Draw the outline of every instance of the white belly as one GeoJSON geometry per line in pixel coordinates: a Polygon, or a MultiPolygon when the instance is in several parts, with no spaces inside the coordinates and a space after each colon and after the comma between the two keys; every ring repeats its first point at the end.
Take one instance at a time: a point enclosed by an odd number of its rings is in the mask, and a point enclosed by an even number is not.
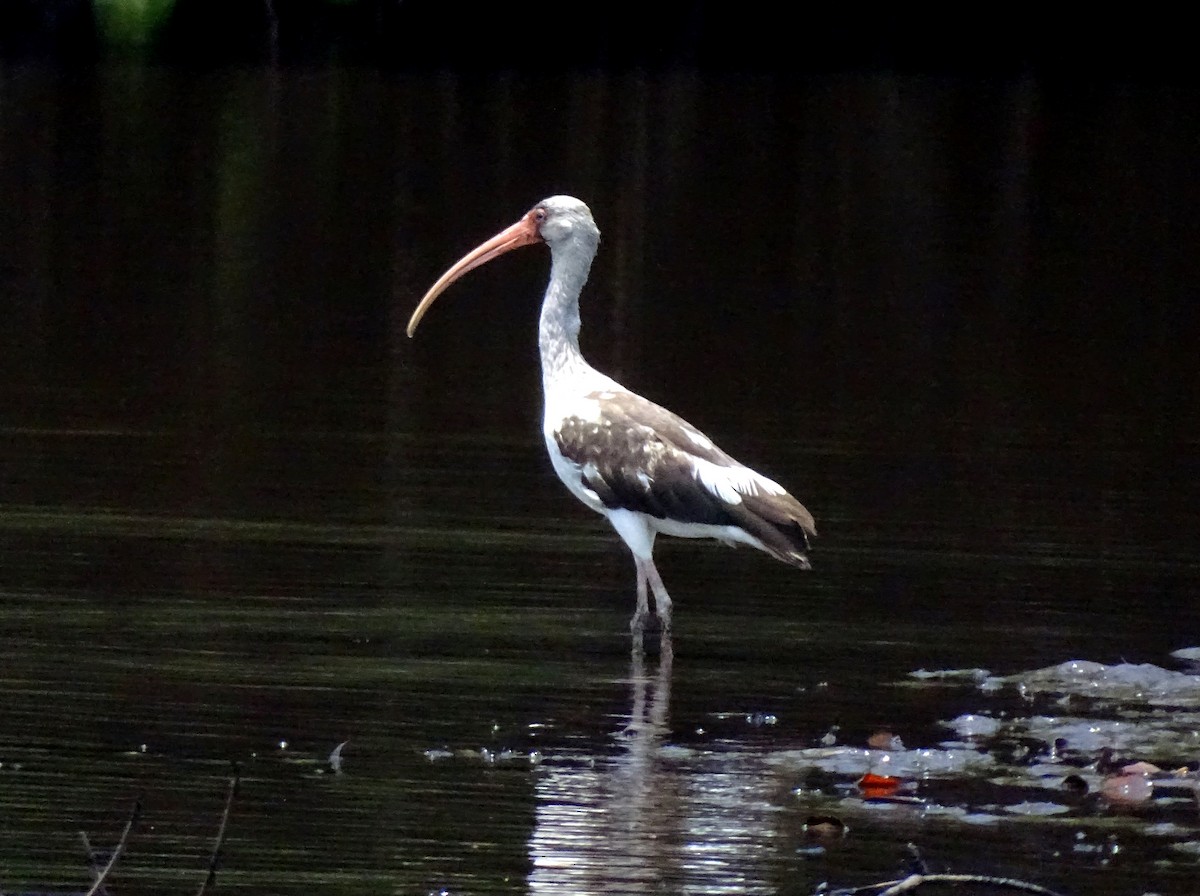
{"type": "Polygon", "coordinates": [[[546,383],[545,403],[543,422],[543,433],[548,454],[558,477],[573,495],[592,510],[602,514],[607,511],[597,494],[584,484],[582,476],[582,467],[564,456],[559,449],[555,436],[555,430],[565,417],[599,420],[600,407],[598,402],[579,397],[581,392],[585,395],[591,392],[621,388],[617,383],[599,372],[589,369],[587,381],[578,376],[563,388],[553,381],[546,383]]]}
{"type": "Polygon", "coordinates": [[[761,541],[737,526],[689,523],[643,515],[651,529],[659,533],[684,538],[710,538],[728,545],[740,543],[749,545],[761,550],[766,550],[761,541]]]}

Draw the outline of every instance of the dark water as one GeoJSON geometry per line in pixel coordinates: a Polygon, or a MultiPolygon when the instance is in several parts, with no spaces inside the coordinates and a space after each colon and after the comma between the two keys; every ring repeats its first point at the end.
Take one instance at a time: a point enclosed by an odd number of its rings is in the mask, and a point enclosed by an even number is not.
{"type": "MultiPolygon", "coordinates": [[[[145,813],[110,883],[113,893],[187,892],[202,880],[233,760],[243,771],[218,880],[221,893],[801,893],[898,877],[909,840],[939,869],[1014,876],[1075,893],[1195,893],[1200,819],[1186,800],[1120,811],[1102,802],[981,824],[933,809],[1019,802],[1012,793],[930,795],[925,806],[856,800],[852,776],[816,781],[784,760],[829,733],[856,747],[884,727],[913,747],[936,747],[957,714],[1034,711],[974,687],[911,688],[914,669],[984,668],[1002,676],[1078,659],[1173,666],[1170,651],[1200,644],[1200,456],[1196,96],[1173,86],[958,82],[873,76],[788,81],[679,75],[534,79],[392,78],[350,70],[239,71],[205,75],[138,69],[73,72],[10,68],[0,73],[0,282],[7,316],[0,340],[0,889],[78,891],[89,884],[76,831],[110,846],[137,796],[145,813]],[[709,544],[662,543],[659,564],[678,607],[673,652],[630,653],[633,566],[614,537],[563,493],[542,453],[533,323],[547,258],[531,249],[477,272],[438,303],[413,344],[401,332],[415,300],[451,260],[556,191],[584,197],[605,234],[584,309],[584,349],[598,366],[687,416],[738,457],[787,484],[814,512],[822,532],[811,575],[709,544]],[[832,812],[851,832],[813,856],[805,819],[832,812]],[[340,775],[325,757],[346,739],[340,775]]],[[[1195,765],[1200,747],[1186,738],[1153,761],[1195,765]]],[[[1090,706],[1097,719],[1128,718],[1129,706],[1090,706]]]]}

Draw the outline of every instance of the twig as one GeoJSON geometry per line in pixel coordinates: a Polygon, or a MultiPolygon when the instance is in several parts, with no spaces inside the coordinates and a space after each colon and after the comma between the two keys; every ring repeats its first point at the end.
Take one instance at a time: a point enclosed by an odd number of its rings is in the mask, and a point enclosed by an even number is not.
{"type": "Polygon", "coordinates": [[[915,890],[923,884],[945,883],[950,884],[972,883],[1012,889],[1044,896],[1062,896],[1062,894],[1036,884],[1015,879],[981,875],[957,874],[914,874],[903,879],[881,882],[849,889],[841,889],[830,891],[830,896],[852,896],[877,891],[877,896],[898,896],[915,890]]]}
{"type": "MultiPolygon", "coordinates": [[[[140,800],[135,802],[124,829],[118,842],[111,854],[108,863],[95,879],[91,888],[87,891],[86,896],[96,896],[104,891],[103,884],[124,849],[131,831],[141,813],[140,800]]],[[[86,834],[84,840],[86,844],[86,834]]]]}
{"type": "MultiPolygon", "coordinates": [[[[89,839],[85,831],[79,831],[79,835],[85,855],[87,865],[94,882],[100,873],[102,863],[99,856],[92,847],[89,839]]],[[[107,892],[103,887],[96,896],[107,896],[107,892]]]]}
{"type": "Polygon", "coordinates": [[[233,773],[229,781],[226,800],[210,860],[206,877],[197,891],[197,896],[204,896],[215,881],[222,849],[226,834],[227,825],[240,781],[240,767],[235,763],[233,769],[233,773]]]}
{"type": "Polygon", "coordinates": [[[343,762],[342,755],[344,747],[349,743],[349,740],[344,740],[338,744],[330,754],[328,758],[329,765],[335,774],[341,774],[343,762]]]}
{"type": "Polygon", "coordinates": [[[910,841],[906,846],[910,867],[909,875],[902,879],[882,882],[849,889],[839,889],[830,892],[829,896],[855,896],[876,891],[876,896],[901,896],[915,890],[925,883],[945,883],[950,884],[973,883],[1013,889],[1042,896],[1062,896],[1057,892],[1035,884],[1015,879],[983,875],[953,874],[929,874],[927,865],[918,847],[910,841]]]}
{"type": "Polygon", "coordinates": [[[895,896],[915,889],[924,883],[975,883],[1007,888],[1047,896],[1061,896],[1061,894],[1039,885],[1015,879],[981,875],[955,874],[936,874],[928,875],[914,874],[879,893],[879,896],[895,896]]]}

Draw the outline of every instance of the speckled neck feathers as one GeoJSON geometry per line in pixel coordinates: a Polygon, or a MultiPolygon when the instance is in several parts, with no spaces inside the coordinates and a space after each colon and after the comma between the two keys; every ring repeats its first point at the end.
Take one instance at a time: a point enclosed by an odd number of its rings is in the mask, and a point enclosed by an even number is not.
{"type": "Polygon", "coordinates": [[[598,247],[600,233],[594,228],[577,228],[570,236],[550,246],[552,261],[550,279],[542,305],[539,326],[539,341],[544,385],[548,390],[556,379],[593,372],[582,356],[578,341],[580,326],[579,298],[598,247]]]}

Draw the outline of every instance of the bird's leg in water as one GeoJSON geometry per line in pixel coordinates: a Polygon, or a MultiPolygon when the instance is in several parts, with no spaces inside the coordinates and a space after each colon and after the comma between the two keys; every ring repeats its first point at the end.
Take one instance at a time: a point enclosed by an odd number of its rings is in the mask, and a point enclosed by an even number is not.
{"type": "Polygon", "coordinates": [[[663,634],[670,632],[671,628],[672,601],[651,557],[645,561],[645,574],[654,593],[656,610],[663,634]]]}
{"type": "Polygon", "coordinates": [[[643,631],[647,620],[649,616],[646,562],[640,558],[634,557],[637,570],[637,601],[635,613],[632,618],[630,624],[631,633],[636,636],[640,635],[643,631]]]}
{"type": "Polygon", "coordinates": [[[671,621],[672,601],[655,566],[652,558],[635,557],[637,572],[637,606],[630,624],[631,633],[636,636],[642,634],[651,615],[649,610],[647,585],[652,590],[655,598],[655,609],[662,633],[668,633],[671,629],[671,621]]]}

